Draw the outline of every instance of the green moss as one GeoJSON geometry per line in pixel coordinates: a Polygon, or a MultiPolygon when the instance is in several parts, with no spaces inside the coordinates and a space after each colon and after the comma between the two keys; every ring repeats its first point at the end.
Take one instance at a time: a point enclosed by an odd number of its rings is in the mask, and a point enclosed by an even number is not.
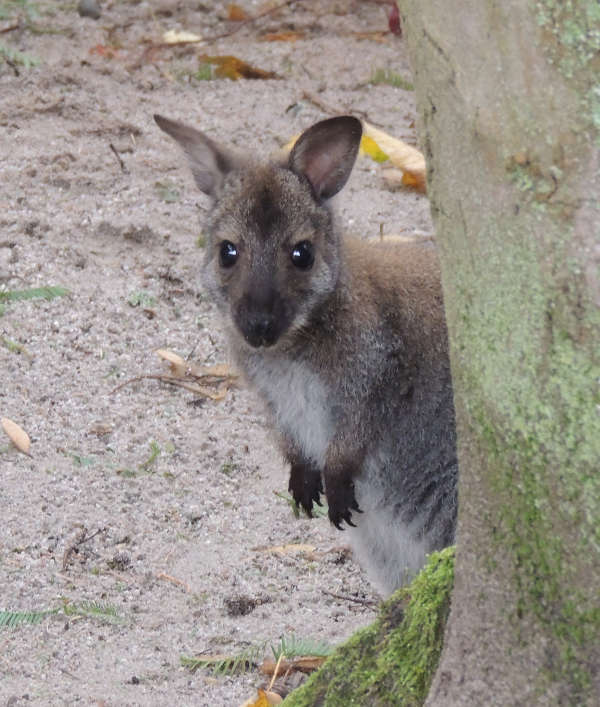
{"type": "Polygon", "coordinates": [[[401,589],[382,605],[379,618],[372,625],[358,632],[329,658],[320,670],[313,675],[305,685],[291,694],[283,703],[288,707],[310,707],[318,703],[328,707],[391,707],[395,705],[415,707],[424,703],[441,652],[444,629],[449,609],[454,573],[454,547],[431,555],[427,565],[409,587],[401,589]]]}
{"type": "MultiPolygon", "coordinates": [[[[489,550],[491,557],[498,550],[512,558],[515,613],[509,618],[518,634],[523,616],[538,622],[541,634],[549,636],[545,674],[539,676],[541,693],[549,681],[566,681],[584,705],[597,657],[590,648],[600,632],[597,586],[600,555],[600,385],[600,313],[586,290],[586,280],[573,256],[574,230],[551,203],[547,204],[545,239],[532,238],[528,234],[539,231],[538,214],[532,207],[537,196],[535,189],[522,197],[521,228],[510,229],[502,242],[493,231],[502,227],[490,219],[488,233],[482,233],[477,259],[482,269],[457,284],[460,324],[460,340],[452,343],[460,358],[454,369],[458,389],[463,390],[462,402],[469,438],[476,441],[486,468],[480,472],[487,485],[486,496],[500,500],[493,536],[497,547],[489,550]],[[548,258],[547,243],[553,243],[552,255],[548,258]]],[[[525,621],[526,633],[519,638],[524,644],[531,640],[531,624],[525,621]]]]}
{"type": "Polygon", "coordinates": [[[597,0],[538,0],[537,5],[537,22],[553,38],[548,44],[548,59],[557,65],[562,74],[581,89],[582,101],[582,109],[596,131],[596,143],[600,144],[600,8],[597,0]],[[593,82],[584,86],[585,77],[595,75],[593,82]]]}

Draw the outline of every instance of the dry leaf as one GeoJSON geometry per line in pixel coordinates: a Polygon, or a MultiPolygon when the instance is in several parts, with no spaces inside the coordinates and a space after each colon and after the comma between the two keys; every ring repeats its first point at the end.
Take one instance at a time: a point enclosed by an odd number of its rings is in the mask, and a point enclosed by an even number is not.
{"type": "Polygon", "coordinates": [[[238,22],[244,21],[249,19],[249,17],[245,10],[237,4],[230,4],[227,8],[227,14],[228,20],[238,22]]]}
{"type": "Polygon", "coordinates": [[[305,37],[304,33],[295,31],[289,31],[285,32],[267,33],[260,37],[260,41],[266,41],[270,42],[281,41],[294,42],[301,39],[305,37]]]}
{"type": "Polygon", "coordinates": [[[391,163],[402,170],[405,176],[404,184],[415,188],[422,192],[426,192],[426,166],[425,159],[422,153],[414,147],[407,144],[374,127],[363,120],[363,134],[374,140],[381,150],[388,155],[391,163]]]}
{"type": "Polygon", "coordinates": [[[0,423],[7,435],[19,451],[29,456],[31,456],[29,451],[31,442],[29,436],[21,427],[11,420],[7,418],[1,418],[0,423]]]}
{"type": "Polygon", "coordinates": [[[288,544],[286,545],[254,548],[256,550],[283,556],[293,554],[310,554],[314,553],[316,549],[315,546],[304,544],[288,544]]]}
{"type": "Polygon", "coordinates": [[[169,362],[171,371],[174,376],[180,377],[184,377],[186,373],[187,367],[186,361],[182,357],[175,353],[164,349],[159,349],[155,353],[163,359],[169,362]]]}
{"type": "Polygon", "coordinates": [[[241,78],[250,79],[278,79],[280,78],[275,72],[265,71],[251,65],[236,57],[231,55],[219,56],[213,56],[203,55],[198,58],[202,62],[216,64],[215,76],[219,78],[228,78],[233,80],[237,80],[241,78]]]}
{"type": "Polygon", "coordinates": [[[284,674],[289,671],[293,671],[305,673],[310,673],[320,668],[326,659],[324,656],[302,656],[290,660],[284,659],[278,661],[278,665],[273,659],[266,658],[259,668],[260,672],[267,675],[273,675],[277,669],[278,674],[284,674]]]}
{"type": "Polygon", "coordinates": [[[356,31],[350,33],[351,36],[359,40],[363,39],[375,41],[381,43],[389,43],[385,32],[379,31],[356,31]]]}
{"type": "Polygon", "coordinates": [[[200,42],[204,41],[202,37],[191,32],[183,31],[169,30],[162,35],[163,43],[170,44],[200,42]]]}

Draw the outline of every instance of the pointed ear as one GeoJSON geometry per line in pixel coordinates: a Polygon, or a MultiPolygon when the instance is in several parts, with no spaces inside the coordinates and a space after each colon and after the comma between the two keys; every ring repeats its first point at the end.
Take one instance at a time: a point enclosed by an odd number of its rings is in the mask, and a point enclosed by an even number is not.
{"type": "Polygon", "coordinates": [[[314,125],[302,134],[291,151],[288,164],[291,170],[306,177],[310,183],[317,199],[325,200],[336,194],[345,184],[354,165],[362,134],[362,127],[359,120],[350,116],[341,116],[322,121],[314,125]]]}
{"type": "Polygon", "coordinates": [[[201,132],[191,127],[155,114],[154,119],[159,128],[171,136],[184,150],[188,158],[194,178],[199,189],[210,196],[214,196],[218,191],[226,174],[237,167],[241,161],[225,149],[219,146],[201,132]]]}

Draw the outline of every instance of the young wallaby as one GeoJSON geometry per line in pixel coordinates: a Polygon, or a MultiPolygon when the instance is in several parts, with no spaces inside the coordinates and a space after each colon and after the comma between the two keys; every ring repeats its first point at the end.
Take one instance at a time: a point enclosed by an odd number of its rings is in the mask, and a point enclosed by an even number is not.
{"type": "Polygon", "coordinates": [[[338,117],[316,123],[299,137],[286,162],[261,164],[229,152],[195,129],[156,115],[157,125],[177,141],[188,156],[197,186],[214,200],[206,229],[205,283],[224,316],[234,360],[267,404],[284,454],[291,466],[289,491],[309,515],[324,492],[331,522],[339,529],[348,524],[352,548],[378,588],[386,594],[407,581],[423,565],[426,553],[452,544],[455,530],[457,469],[453,399],[438,261],[433,247],[421,244],[387,245],[340,237],[327,201],[345,185],[356,158],[362,132],[360,121],[352,117],[338,117]]]}

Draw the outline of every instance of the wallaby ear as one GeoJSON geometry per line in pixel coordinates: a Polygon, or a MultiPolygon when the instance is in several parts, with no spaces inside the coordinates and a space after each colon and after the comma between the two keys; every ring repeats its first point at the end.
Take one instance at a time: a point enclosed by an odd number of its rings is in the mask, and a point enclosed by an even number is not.
{"type": "Polygon", "coordinates": [[[350,116],[342,116],[325,120],[315,124],[303,133],[295,144],[290,154],[288,164],[291,170],[306,177],[310,183],[317,199],[325,200],[336,194],[345,184],[351,172],[356,158],[362,135],[362,126],[359,120],[350,116]]]}
{"type": "Polygon", "coordinates": [[[199,189],[210,196],[214,196],[218,192],[224,177],[228,172],[237,167],[240,161],[225,149],[219,146],[201,132],[191,127],[155,114],[154,119],[159,128],[171,136],[184,150],[188,158],[194,178],[199,189]]]}

